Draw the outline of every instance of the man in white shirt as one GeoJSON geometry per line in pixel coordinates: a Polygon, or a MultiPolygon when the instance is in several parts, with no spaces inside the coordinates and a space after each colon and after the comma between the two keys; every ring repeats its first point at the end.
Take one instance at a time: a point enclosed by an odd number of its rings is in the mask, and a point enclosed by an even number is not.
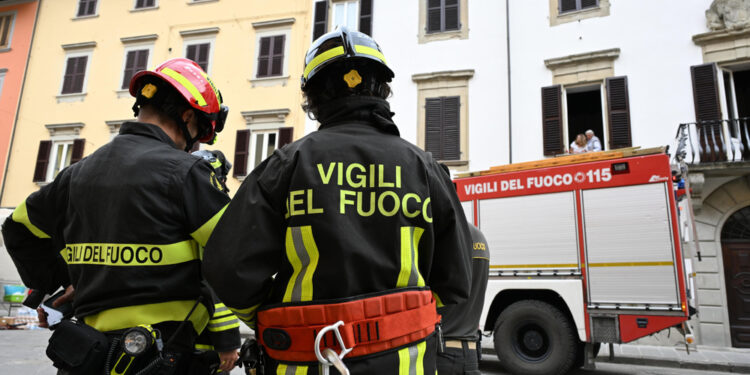
{"type": "Polygon", "coordinates": [[[593,130],[588,129],[585,133],[587,140],[586,151],[590,152],[597,151],[602,151],[602,146],[600,141],[598,137],[594,135],[594,134],[593,130]]]}

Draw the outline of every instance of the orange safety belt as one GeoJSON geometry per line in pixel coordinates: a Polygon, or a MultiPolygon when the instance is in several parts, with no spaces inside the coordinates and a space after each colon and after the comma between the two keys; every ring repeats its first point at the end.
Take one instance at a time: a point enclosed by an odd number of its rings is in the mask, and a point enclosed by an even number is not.
{"type": "MultiPolygon", "coordinates": [[[[376,353],[410,344],[431,335],[441,319],[436,310],[436,304],[429,289],[421,288],[408,288],[388,291],[380,294],[347,298],[345,302],[332,302],[313,304],[288,304],[259,311],[257,315],[258,337],[266,352],[273,359],[286,362],[318,362],[314,350],[316,335],[324,328],[342,320],[345,324],[338,328],[347,349],[353,349],[347,357],[351,358],[376,353]]],[[[323,347],[335,348],[339,346],[334,334],[331,332],[323,337],[323,347]]]]}

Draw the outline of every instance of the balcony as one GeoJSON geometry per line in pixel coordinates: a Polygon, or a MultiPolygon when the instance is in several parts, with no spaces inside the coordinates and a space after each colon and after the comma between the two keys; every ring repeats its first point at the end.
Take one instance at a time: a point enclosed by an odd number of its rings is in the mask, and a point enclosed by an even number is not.
{"type": "Polygon", "coordinates": [[[690,123],[684,123],[679,125],[675,139],[676,144],[675,161],[683,161],[689,165],[691,170],[718,170],[730,168],[750,169],[750,118],[740,118],[740,119],[705,121],[690,123]]]}

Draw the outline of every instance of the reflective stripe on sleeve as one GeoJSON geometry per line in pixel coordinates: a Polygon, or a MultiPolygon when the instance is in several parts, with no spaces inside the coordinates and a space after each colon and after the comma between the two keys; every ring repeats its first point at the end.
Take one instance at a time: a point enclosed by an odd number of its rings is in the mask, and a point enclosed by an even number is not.
{"type": "Polygon", "coordinates": [[[276,371],[276,375],[306,375],[308,371],[308,366],[300,366],[283,364],[279,364],[276,371]]]}
{"type": "Polygon", "coordinates": [[[191,235],[200,245],[201,247],[205,246],[216,225],[228,206],[228,203],[218,212],[210,219],[202,225],[195,231],[191,235]]]}
{"type": "Polygon", "coordinates": [[[172,78],[190,92],[190,93],[197,102],[199,106],[206,106],[207,102],[200,92],[196,86],[185,77],[181,74],[173,70],[168,68],[163,68],[161,72],[172,78]]]}
{"type": "Polygon", "coordinates": [[[12,220],[18,223],[22,224],[34,235],[39,238],[50,238],[50,236],[30,222],[26,205],[25,199],[12,213],[12,220]]]}
{"type": "Polygon", "coordinates": [[[287,228],[286,239],[286,255],[293,268],[293,273],[288,282],[286,290],[283,298],[283,302],[289,302],[310,301],[313,297],[313,290],[312,279],[318,263],[319,255],[317,246],[313,237],[311,226],[304,226],[302,227],[293,227],[287,228]]]}
{"type": "MultiPolygon", "coordinates": [[[[151,325],[162,322],[169,321],[183,321],[192,308],[196,305],[196,301],[188,300],[183,300],[141,305],[127,306],[105,310],[95,314],[84,317],[85,323],[98,330],[104,332],[128,328],[146,324],[151,325]]],[[[209,314],[207,308],[199,302],[190,316],[189,320],[197,333],[202,332],[209,320],[209,314]]]]}
{"type": "Polygon", "coordinates": [[[261,304],[257,304],[248,308],[242,309],[236,309],[230,307],[230,310],[241,320],[251,328],[255,329],[255,324],[256,312],[260,305],[261,304]]]}
{"type": "Polygon", "coordinates": [[[213,345],[201,344],[195,344],[195,349],[207,351],[215,349],[213,345]]]}
{"type": "Polygon", "coordinates": [[[200,259],[200,252],[197,244],[193,239],[171,244],[125,244],[103,243],[88,243],[68,244],[60,253],[67,264],[84,264],[108,266],[158,266],[178,264],[200,259]]]}
{"type": "Polygon", "coordinates": [[[210,331],[214,332],[223,331],[239,327],[239,320],[233,315],[228,316],[216,319],[216,318],[210,320],[207,327],[210,331]]]}
{"type": "Polygon", "coordinates": [[[425,229],[417,227],[401,227],[401,268],[397,282],[396,287],[425,286],[425,282],[418,269],[418,244],[425,229]]]}
{"type": "Polygon", "coordinates": [[[432,291],[432,293],[433,297],[436,302],[436,307],[441,307],[445,306],[442,302],[440,298],[436,292],[432,291]]]}

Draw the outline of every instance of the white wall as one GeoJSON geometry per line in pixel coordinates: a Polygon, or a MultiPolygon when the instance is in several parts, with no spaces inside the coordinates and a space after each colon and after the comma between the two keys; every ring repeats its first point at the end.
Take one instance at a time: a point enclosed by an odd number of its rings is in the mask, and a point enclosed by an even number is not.
{"type": "MultiPolygon", "coordinates": [[[[0,284],[20,283],[20,277],[5,247],[4,240],[0,233],[0,284]]],[[[0,224],[4,222],[7,217],[13,212],[9,209],[0,209],[0,224]]],[[[2,294],[1,290],[0,294],[2,294]]]]}
{"type": "MultiPolygon", "coordinates": [[[[392,86],[393,95],[389,100],[392,111],[396,113],[394,120],[399,127],[402,137],[413,143],[417,142],[417,96],[417,84],[411,80],[413,74],[452,70],[474,69],[474,76],[469,81],[469,170],[487,169],[489,166],[508,163],[508,115],[505,1],[486,1],[468,0],[469,38],[430,42],[425,44],[418,44],[419,22],[419,2],[415,0],[375,0],[373,4],[373,37],[379,44],[395,76],[392,86]]],[[[309,120],[306,129],[309,133],[316,129],[315,123],[309,120]]]]}
{"type": "Polygon", "coordinates": [[[701,48],[693,43],[691,36],[706,32],[705,12],[711,4],[711,0],[672,1],[612,0],[609,16],[549,26],[549,5],[547,1],[509,0],[513,102],[512,115],[514,162],[542,159],[541,87],[552,85],[552,73],[543,65],[546,59],[613,48],[620,48],[620,56],[614,62],[614,75],[628,77],[632,139],[634,146],[650,147],[671,144],[679,123],[695,121],[694,114],[690,66],[702,64],[701,48]]]}

